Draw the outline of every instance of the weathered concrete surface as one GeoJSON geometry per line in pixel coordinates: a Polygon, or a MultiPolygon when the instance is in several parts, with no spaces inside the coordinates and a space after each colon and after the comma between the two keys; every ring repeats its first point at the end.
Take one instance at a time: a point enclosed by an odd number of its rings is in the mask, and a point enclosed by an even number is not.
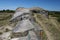
{"type": "Polygon", "coordinates": [[[14,29],[13,28],[13,32],[16,32],[14,33],[19,32],[23,32],[28,31],[34,28],[34,25],[28,20],[24,20],[20,22],[18,22],[18,23],[14,29]]]}

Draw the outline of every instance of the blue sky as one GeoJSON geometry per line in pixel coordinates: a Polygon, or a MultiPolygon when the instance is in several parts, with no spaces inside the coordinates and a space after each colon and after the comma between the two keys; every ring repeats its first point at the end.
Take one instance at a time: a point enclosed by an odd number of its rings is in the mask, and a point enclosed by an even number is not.
{"type": "Polygon", "coordinates": [[[36,7],[40,7],[47,10],[60,11],[60,0],[0,0],[0,10],[5,9],[9,9],[14,10],[18,7],[23,7],[27,8],[36,7]]]}

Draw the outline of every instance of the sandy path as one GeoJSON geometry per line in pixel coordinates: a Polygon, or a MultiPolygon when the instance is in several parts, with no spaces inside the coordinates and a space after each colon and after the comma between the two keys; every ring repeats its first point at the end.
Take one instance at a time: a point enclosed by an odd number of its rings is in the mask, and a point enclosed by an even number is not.
{"type": "MultiPolygon", "coordinates": [[[[33,16],[35,17],[37,22],[39,23],[37,24],[40,24],[48,38],[47,40],[54,40],[54,37],[50,35],[52,34],[47,30],[46,26],[48,25],[44,24],[48,21],[48,19],[44,17],[43,21],[42,19],[41,21],[40,19],[35,16],[37,15],[33,16]]],[[[43,16],[42,15],[42,17],[43,17],[43,16]]]]}

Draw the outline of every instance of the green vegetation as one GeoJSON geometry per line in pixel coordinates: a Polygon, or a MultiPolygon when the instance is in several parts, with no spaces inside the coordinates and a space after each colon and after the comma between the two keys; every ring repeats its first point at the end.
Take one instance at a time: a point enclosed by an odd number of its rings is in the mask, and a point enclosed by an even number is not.
{"type": "Polygon", "coordinates": [[[6,9],[8,10],[0,10],[0,13],[14,13],[16,11],[12,10],[6,9]]]}
{"type": "Polygon", "coordinates": [[[47,40],[47,37],[44,31],[43,30],[43,35],[42,40],[47,40]]]}
{"type": "Polygon", "coordinates": [[[49,15],[52,15],[53,17],[57,17],[57,21],[60,22],[60,11],[49,11],[49,15]]]}
{"type": "Polygon", "coordinates": [[[14,13],[16,11],[10,10],[0,10],[0,25],[4,25],[8,24],[8,22],[14,13]]]}

